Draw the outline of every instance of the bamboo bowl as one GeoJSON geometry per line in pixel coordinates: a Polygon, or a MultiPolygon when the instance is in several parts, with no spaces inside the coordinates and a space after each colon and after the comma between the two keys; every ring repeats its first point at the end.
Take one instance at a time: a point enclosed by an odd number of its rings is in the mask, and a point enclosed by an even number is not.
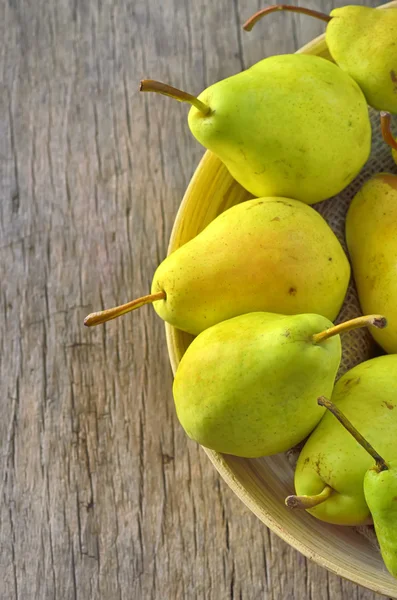
{"type": "MultiPolygon", "coordinates": [[[[217,470],[233,491],[265,525],[300,552],[320,565],[341,576],[381,594],[397,599],[397,581],[388,574],[379,553],[368,540],[353,528],[329,525],[316,519],[304,511],[291,511],[285,507],[284,499],[293,489],[293,470],[285,455],[254,459],[245,459],[229,455],[225,455],[203,448],[217,470]]],[[[231,177],[226,168],[216,156],[207,150],[188,186],[176,218],[170,240],[168,252],[172,252],[195,236],[220,213],[234,205],[253,197],[231,177]]],[[[171,364],[174,375],[181,358],[193,337],[166,324],[167,345],[171,364]]],[[[302,48],[299,53],[312,54],[331,59],[323,35],[302,48]]],[[[386,5],[397,7],[397,1],[386,5]]]]}

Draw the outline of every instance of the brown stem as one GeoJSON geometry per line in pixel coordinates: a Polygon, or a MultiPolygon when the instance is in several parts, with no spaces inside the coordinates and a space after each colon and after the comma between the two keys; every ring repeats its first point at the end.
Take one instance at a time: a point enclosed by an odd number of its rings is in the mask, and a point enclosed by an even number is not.
{"type": "Polygon", "coordinates": [[[285,500],[285,504],[292,509],[308,509],[313,508],[317,506],[322,503],[330,497],[333,491],[333,490],[330,486],[326,485],[322,491],[322,492],[316,495],[301,495],[303,496],[292,495],[288,496],[285,500]]]}
{"type": "Polygon", "coordinates": [[[369,326],[373,326],[383,330],[387,325],[387,321],[385,317],[380,315],[368,315],[366,316],[362,316],[339,324],[319,333],[313,335],[312,339],[313,343],[320,343],[331,337],[350,330],[369,326]]]}
{"type": "Polygon", "coordinates": [[[397,150],[397,140],[393,136],[391,129],[391,115],[389,112],[381,111],[380,115],[381,121],[381,128],[383,139],[391,148],[397,150]]]}
{"type": "Polygon", "coordinates": [[[318,404],[325,407],[327,409],[334,415],[345,428],[356,440],[374,459],[376,462],[378,472],[379,471],[387,470],[388,467],[385,461],[376,451],[372,446],[360,433],[334,403],[323,396],[317,399],[318,404]]]}
{"type": "Polygon", "coordinates": [[[147,79],[149,80],[142,80],[140,84],[140,91],[145,92],[154,92],[171,97],[181,102],[189,103],[195,107],[207,117],[212,112],[210,107],[197,98],[197,97],[164,83],[158,81],[147,79]]]}
{"type": "Polygon", "coordinates": [[[288,11],[305,14],[322,20],[328,23],[332,18],[327,14],[306,8],[297,6],[284,5],[280,4],[275,4],[277,5],[272,5],[260,10],[247,20],[243,25],[243,29],[247,31],[251,31],[254,25],[264,16],[273,12],[280,11],[288,11]]]}
{"type": "Polygon", "coordinates": [[[166,300],[166,294],[163,290],[159,292],[142,297],[122,305],[109,309],[89,314],[84,321],[84,325],[89,327],[104,323],[134,310],[146,304],[159,300],[166,300]]]}

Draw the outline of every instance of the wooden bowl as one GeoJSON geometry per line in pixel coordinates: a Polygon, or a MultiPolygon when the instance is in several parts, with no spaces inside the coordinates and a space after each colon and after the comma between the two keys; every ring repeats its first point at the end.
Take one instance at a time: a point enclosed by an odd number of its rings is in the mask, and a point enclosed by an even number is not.
{"type": "MultiPolygon", "coordinates": [[[[285,507],[284,500],[293,490],[293,470],[285,455],[279,455],[257,459],[247,459],[221,454],[204,448],[213,465],[235,493],[259,518],[267,526],[289,544],[320,565],[341,576],[381,594],[397,599],[397,581],[388,574],[379,553],[367,539],[353,528],[333,526],[321,522],[304,511],[291,511],[285,507]]],[[[170,240],[169,254],[195,236],[210,222],[223,211],[236,204],[253,197],[231,177],[226,168],[216,156],[207,150],[187,189],[176,218],[170,240]]],[[[166,324],[167,345],[171,364],[174,374],[182,357],[193,337],[166,324]]],[[[299,52],[330,58],[323,35],[302,48],[299,52]]],[[[397,6],[397,1],[386,6],[397,6]]]]}

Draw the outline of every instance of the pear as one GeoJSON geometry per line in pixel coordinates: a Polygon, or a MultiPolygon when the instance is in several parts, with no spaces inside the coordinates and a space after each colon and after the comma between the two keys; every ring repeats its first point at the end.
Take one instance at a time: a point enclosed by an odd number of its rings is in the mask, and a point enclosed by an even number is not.
{"type": "Polygon", "coordinates": [[[379,10],[374,8],[362,6],[347,6],[332,10],[329,15],[301,7],[274,5],[259,11],[242,26],[247,30],[251,30],[254,24],[265,15],[278,10],[287,10],[307,14],[327,22],[326,35],[326,40],[331,56],[341,69],[350,75],[357,83],[364,93],[368,103],[376,109],[397,113],[397,10],[393,8],[379,10]]]}
{"type": "Polygon", "coordinates": [[[364,312],[380,312],[388,317],[388,328],[384,331],[372,331],[374,338],[388,353],[397,353],[397,279],[396,275],[397,253],[397,176],[385,173],[379,173],[364,184],[351,203],[346,220],[346,239],[351,259],[354,277],[361,307],[364,312]]]}
{"type": "Polygon", "coordinates": [[[392,151],[392,156],[395,163],[397,164],[397,139],[394,138],[391,129],[391,114],[382,110],[381,115],[381,125],[382,135],[384,140],[390,147],[392,151]]]}
{"type": "Polygon", "coordinates": [[[194,339],[183,356],[176,372],[173,391],[177,415],[188,436],[203,446],[219,452],[246,457],[258,457],[286,451],[304,439],[313,429],[322,417],[324,410],[316,402],[319,393],[331,394],[341,357],[341,346],[339,334],[350,329],[370,325],[385,326],[385,318],[378,316],[361,317],[334,327],[326,318],[313,314],[283,316],[257,312],[239,316],[211,327],[194,339]]]}
{"type": "Polygon", "coordinates": [[[345,414],[334,404],[326,398],[319,398],[318,403],[328,409],[338,420],[375,462],[369,467],[364,476],[363,487],[365,500],[371,513],[382,556],[389,571],[393,576],[397,577],[397,461],[397,450],[393,451],[393,459],[387,462],[374,448],[355,426],[347,419],[345,414]]]}
{"type": "Polygon", "coordinates": [[[141,91],[155,91],[192,104],[188,119],[191,132],[201,144],[216,154],[239,183],[255,196],[286,196],[312,204],[337,194],[353,180],[370,155],[371,132],[367,106],[362,92],[353,80],[329,61],[316,56],[298,54],[268,57],[247,70],[212,85],[201,93],[198,98],[159,82],[145,80],[141,82],[141,91]]]}
{"type": "MultiPolygon", "coordinates": [[[[303,447],[297,463],[295,474],[295,487],[297,496],[291,496],[285,501],[289,507],[306,508],[310,514],[323,521],[340,525],[360,525],[370,522],[371,517],[364,493],[363,484],[365,473],[373,464],[371,457],[334,418],[332,414],[326,413],[303,447]]],[[[397,404],[397,355],[384,355],[362,363],[349,371],[336,383],[332,396],[332,401],[347,418],[352,421],[366,439],[377,448],[382,455],[396,458],[397,404]]]]}
{"type": "Polygon", "coordinates": [[[277,312],[282,314],[317,313],[333,321],[341,307],[349,281],[350,269],[347,258],[339,242],[323,218],[312,208],[300,202],[285,198],[264,198],[250,200],[229,209],[217,217],[197,236],[167,257],[156,270],[153,280],[151,294],[122,306],[88,316],[84,324],[94,325],[116,317],[150,301],[161,318],[176,327],[195,335],[216,323],[244,313],[259,311],[277,312]]]}
{"type": "MultiPolygon", "coordinates": [[[[397,578],[397,468],[397,459],[395,458],[386,463],[383,459],[377,461],[374,467],[370,468],[367,472],[364,478],[364,492],[366,501],[370,509],[378,541],[380,546],[382,557],[388,570],[393,576],[397,578]]],[[[396,457],[395,451],[392,457],[396,457]]]]}

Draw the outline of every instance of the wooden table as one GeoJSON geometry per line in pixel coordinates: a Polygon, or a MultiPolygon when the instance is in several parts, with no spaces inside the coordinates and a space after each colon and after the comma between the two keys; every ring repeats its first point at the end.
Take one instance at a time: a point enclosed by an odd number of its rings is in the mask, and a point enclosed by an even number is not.
{"type": "MultiPolygon", "coordinates": [[[[147,293],[155,267],[166,256],[167,243],[180,200],[203,151],[188,132],[186,107],[164,98],[138,92],[141,77],[159,78],[196,94],[211,83],[232,74],[273,53],[291,52],[323,31],[324,25],[305,16],[273,15],[250,35],[241,31],[241,23],[262,4],[253,0],[33,0],[4,0],[0,4],[0,202],[1,450],[0,597],[4,600],[94,600],[255,599],[372,600],[380,597],[330,574],[291,549],[263,526],[226,487],[198,446],[187,439],[176,419],[171,391],[172,379],[166,350],[163,324],[150,307],[91,331],[82,326],[86,313],[147,293]]],[[[330,11],[333,2],[306,2],[314,8],[330,11]]]]}

